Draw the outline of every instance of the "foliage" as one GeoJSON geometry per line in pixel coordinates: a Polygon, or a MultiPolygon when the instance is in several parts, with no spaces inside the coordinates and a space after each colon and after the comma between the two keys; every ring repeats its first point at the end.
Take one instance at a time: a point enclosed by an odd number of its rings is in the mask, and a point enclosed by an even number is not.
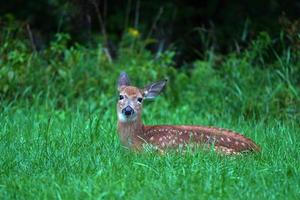
{"type": "MultiPolygon", "coordinates": [[[[0,95],[1,99],[0,112],[0,199],[18,198],[71,199],[75,198],[108,199],[200,199],[252,199],[256,198],[279,199],[298,199],[300,194],[299,162],[300,76],[300,58],[297,45],[287,45],[286,40],[291,33],[283,31],[280,41],[274,41],[268,33],[262,32],[253,40],[247,48],[221,55],[208,46],[204,59],[199,59],[178,69],[174,68],[174,62],[177,52],[173,50],[162,51],[154,55],[144,47],[155,41],[152,37],[144,39],[137,29],[131,28],[124,34],[118,48],[118,57],[112,61],[107,53],[107,49],[100,37],[93,48],[72,42],[72,35],[59,32],[43,50],[38,50],[28,36],[26,25],[17,23],[13,20],[0,33],[0,95]],[[119,74],[123,70],[128,73],[133,84],[142,87],[152,81],[168,78],[168,85],[165,92],[153,102],[145,102],[144,119],[147,124],[167,123],[172,124],[194,124],[211,125],[236,130],[255,140],[262,148],[262,153],[238,157],[223,157],[211,152],[189,152],[183,156],[171,152],[164,156],[160,156],[151,151],[139,154],[132,153],[122,148],[117,137],[115,107],[117,96],[116,81],[119,74]]],[[[292,41],[298,41],[294,34],[292,41]]]]}
{"type": "Polygon", "coordinates": [[[107,56],[105,49],[100,42],[96,48],[89,48],[78,44],[70,45],[70,35],[59,33],[45,50],[37,52],[32,50],[32,44],[26,39],[18,39],[22,32],[19,28],[15,29],[11,28],[3,32],[1,36],[3,43],[0,47],[0,90],[2,99],[10,101],[17,99],[41,99],[45,98],[56,99],[58,108],[70,105],[80,99],[89,99],[99,102],[104,97],[114,98],[116,94],[116,80],[120,71],[125,70],[130,76],[134,84],[142,87],[150,82],[165,78],[170,81],[165,94],[166,101],[173,105],[184,106],[188,103],[195,113],[204,113],[208,111],[217,115],[225,110],[233,115],[249,117],[264,118],[270,116],[298,118],[300,113],[299,106],[300,61],[297,53],[292,53],[290,48],[284,49],[280,52],[276,52],[272,47],[272,42],[267,33],[261,33],[259,37],[253,41],[251,46],[243,52],[233,52],[227,56],[219,56],[212,51],[206,60],[198,60],[194,62],[192,68],[175,70],[173,60],[175,53],[169,50],[154,56],[144,48],[146,42],[129,31],[120,46],[118,59],[111,62],[107,56]],[[20,31],[15,37],[11,34],[20,31]],[[270,58],[275,58],[272,62],[270,58]]]}

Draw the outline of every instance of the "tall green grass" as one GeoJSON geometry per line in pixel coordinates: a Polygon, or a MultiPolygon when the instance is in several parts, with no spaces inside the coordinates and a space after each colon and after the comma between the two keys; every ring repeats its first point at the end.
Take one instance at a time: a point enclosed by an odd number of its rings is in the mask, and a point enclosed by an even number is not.
{"type": "Polygon", "coordinates": [[[194,61],[178,70],[174,66],[173,60],[175,55],[174,51],[166,51],[155,57],[148,51],[141,48],[143,41],[130,41],[136,45],[120,45],[118,58],[112,62],[108,60],[101,42],[96,48],[88,48],[78,44],[69,46],[70,36],[66,34],[58,34],[48,47],[39,52],[33,52],[27,40],[21,40],[10,35],[15,31],[9,30],[0,35],[3,39],[0,48],[0,99],[12,102],[21,99],[33,100],[38,99],[55,99],[57,109],[67,107],[76,104],[76,100],[87,99],[93,100],[95,106],[108,107],[107,103],[101,100],[108,97],[110,103],[116,95],[116,79],[121,71],[126,71],[135,85],[142,87],[150,82],[162,79],[169,79],[168,86],[164,94],[167,102],[171,105],[182,106],[188,102],[195,111],[203,113],[208,111],[217,115],[225,110],[236,117],[241,116],[248,118],[264,119],[270,116],[278,118],[291,118],[296,119],[300,117],[300,61],[298,53],[288,48],[281,51],[276,50],[270,43],[270,38],[264,34],[255,41],[249,49],[223,56],[210,52],[207,59],[194,61]]]}
{"type": "Polygon", "coordinates": [[[25,103],[23,105],[11,106],[4,105],[0,117],[0,199],[7,199],[129,199],[276,199],[298,199],[300,195],[300,168],[299,151],[300,147],[299,124],[293,121],[280,121],[273,119],[266,121],[245,120],[244,118],[234,118],[226,112],[217,117],[211,114],[200,115],[183,107],[170,109],[167,105],[148,105],[145,109],[145,123],[150,124],[160,122],[188,123],[220,126],[237,130],[256,141],[262,148],[262,153],[231,157],[219,156],[213,152],[189,152],[183,155],[177,154],[171,152],[163,156],[152,152],[134,153],[122,148],[117,136],[115,110],[111,107],[104,112],[99,108],[92,110],[85,102],[70,109],[59,110],[44,104],[37,106],[25,103]]]}
{"type": "Polygon", "coordinates": [[[94,49],[77,44],[69,45],[70,36],[63,34],[58,34],[48,47],[39,52],[32,52],[30,44],[23,36],[19,29],[9,28],[0,32],[0,199],[7,199],[182,199],[300,199],[300,181],[300,138],[299,134],[300,114],[300,61],[298,53],[287,47],[281,51],[277,51],[268,35],[262,34],[248,49],[223,56],[211,51],[206,59],[196,61],[176,70],[173,61],[176,52],[167,51],[155,56],[143,48],[145,43],[134,37],[120,45],[118,58],[112,62],[108,61],[100,42],[94,49]],[[224,157],[211,152],[189,152],[183,155],[170,152],[162,157],[153,152],[133,153],[121,147],[116,130],[115,104],[117,100],[116,79],[123,69],[127,72],[135,85],[142,86],[154,81],[165,78],[169,79],[166,91],[153,102],[145,102],[144,121],[148,124],[196,124],[222,127],[241,132],[258,143],[262,149],[261,153],[232,157],[224,157]]]}

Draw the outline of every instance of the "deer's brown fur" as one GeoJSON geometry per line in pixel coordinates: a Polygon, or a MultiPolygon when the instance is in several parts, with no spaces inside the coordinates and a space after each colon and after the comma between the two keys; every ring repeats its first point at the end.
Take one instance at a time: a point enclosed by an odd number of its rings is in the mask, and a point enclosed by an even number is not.
{"type": "Polygon", "coordinates": [[[143,89],[140,89],[129,85],[129,80],[127,74],[121,74],[119,80],[119,91],[123,99],[120,99],[117,105],[117,110],[119,119],[118,124],[118,130],[121,141],[123,145],[131,149],[138,150],[142,150],[145,144],[153,146],[156,149],[163,151],[167,149],[176,149],[196,145],[210,148],[212,145],[216,151],[226,154],[235,154],[252,151],[258,151],[261,149],[252,140],[240,134],[233,131],[215,127],[178,125],[165,125],[147,126],[142,123],[141,115],[142,111],[142,103],[138,102],[138,98],[152,98],[158,95],[163,88],[165,83],[163,82],[154,83],[143,89]],[[124,114],[124,108],[129,107],[133,110],[133,114],[126,116],[124,114]]]}

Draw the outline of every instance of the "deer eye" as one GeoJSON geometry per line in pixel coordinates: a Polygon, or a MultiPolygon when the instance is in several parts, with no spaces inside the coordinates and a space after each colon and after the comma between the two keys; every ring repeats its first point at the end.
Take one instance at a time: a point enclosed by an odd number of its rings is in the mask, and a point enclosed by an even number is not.
{"type": "Polygon", "coordinates": [[[137,97],[137,101],[140,103],[142,103],[143,99],[144,98],[139,97],[138,99],[137,97]]]}
{"type": "Polygon", "coordinates": [[[123,95],[119,95],[119,100],[125,99],[124,98],[124,96],[123,95]]]}

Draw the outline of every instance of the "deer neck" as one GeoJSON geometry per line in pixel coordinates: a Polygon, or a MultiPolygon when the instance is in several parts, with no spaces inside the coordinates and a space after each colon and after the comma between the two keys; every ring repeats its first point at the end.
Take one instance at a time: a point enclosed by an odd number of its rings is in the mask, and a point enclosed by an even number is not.
{"type": "Polygon", "coordinates": [[[128,122],[124,122],[118,121],[118,130],[121,141],[124,146],[130,148],[134,148],[138,146],[140,142],[140,138],[143,132],[144,128],[144,126],[141,120],[141,116],[139,115],[135,120],[128,122]]]}

